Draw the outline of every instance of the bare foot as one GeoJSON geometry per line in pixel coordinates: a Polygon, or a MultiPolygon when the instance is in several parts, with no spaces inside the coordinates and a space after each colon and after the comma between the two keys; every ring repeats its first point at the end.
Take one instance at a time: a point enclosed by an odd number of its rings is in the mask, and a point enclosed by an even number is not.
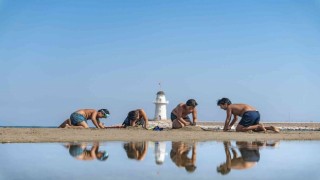
{"type": "Polygon", "coordinates": [[[259,127],[265,134],[267,131],[263,125],[264,124],[259,123],[259,127]]]}
{"type": "Polygon", "coordinates": [[[277,133],[281,132],[280,131],[279,128],[275,127],[276,126],[271,126],[271,130],[277,133]]]}
{"type": "Polygon", "coordinates": [[[72,127],[68,124],[66,124],[64,128],[70,128],[72,127]]]}

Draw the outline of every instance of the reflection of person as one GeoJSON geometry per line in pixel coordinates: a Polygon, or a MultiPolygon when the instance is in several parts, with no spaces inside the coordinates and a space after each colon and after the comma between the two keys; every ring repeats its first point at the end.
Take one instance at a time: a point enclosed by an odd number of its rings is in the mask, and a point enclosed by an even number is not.
{"type": "Polygon", "coordinates": [[[87,125],[87,120],[92,120],[93,124],[99,129],[101,128],[105,128],[105,126],[100,122],[100,118],[105,118],[109,117],[110,114],[108,110],[106,109],[101,109],[97,111],[93,109],[81,109],[71,114],[69,119],[65,120],[59,127],[60,128],[89,128],[88,123],[87,125]]]}
{"type": "Polygon", "coordinates": [[[136,110],[130,111],[127,116],[122,125],[123,126],[125,127],[130,126],[136,126],[141,125],[146,129],[147,129],[148,123],[148,118],[144,110],[142,109],[138,109],[136,110]]]}
{"type": "Polygon", "coordinates": [[[126,143],[123,145],[129,159],[132,159],[139,160],[139,161],[144,159],[147,153],[148,147],[147,142],[128,142],[130,143],[126,143]]]}
{"type": "Polygon", "coordinates": [[[226,141],[225,143],[224,141],[224,146],[226,157],[226,162],[217,167],[217,172],[222,173],[220,174],[224,175],[228,174],[231,170],[231,169],[235,169],[242,170],[251,168],[257,164],[258,161],[259,163],[260,157],[259,148],[265,146],[270,146],[275,147],[277,143],[277,142],[268,143],[268,142],[259,141],[253,142],[237,141],[236,144],[241,155],[242,156],[238,156],[237,152],[231,145],[230,141],[226,141]],[[232,155],[231,157],[230,149],[231,149],[232,155]]]}
{"type": "Polygon", "coordinates": [[[239,115],[242,118],[236,128],[236,132],[237,131],[243,132],[252,130],[255,131],[262,131],[271,130],[275,132],[279,132],[279,129],[273,126],[269,126],[267,127],[263,126],[260,122],[260,113],[253,107],[249,105],[245,104],[232,104],[230,100],[227,98],[223,98],[219,100],[218,100],[217,104],[221,109],[226,110],[227,116],[225,122],[224,129],[222,130],[227,131],[231,129],[231,128],[237,120],[239,115]],[[233,119],[230,124],[230,121],[233,114],[233,119]]]}
{"type": "Polygon", "coordinates": [[[155,154],[156,164],[158,165],[162,165],[165,159],[166,151],[166,142],[157,142],[159,141],[155,142],[155,154]]]}
{"type": "Polygon", "coordinates": [[[96,142],[92,145],[91,149],[88,149],[88,146],[85,144],[84,143],[80,144],[72,144],[68,145],[69,149],[69,152],[71,156],[79,160],[84,160],[84,161],[97,159],[98,160],[103,161],[107,160],[109,155],[108,154],[106,151],[99,151],[99,144],[100,143],[96,142]]]}
{"type": "Polygon", "coordinates": [[[185,167],[186,171],[191,173],[195,171],[196,169],[195,162],[196,164],[196,144],[190,145],[184,142],[172,142],[172,149],[170,153],[171,160],[175,163],[177,167],[185,167]],[[188,157],[188,153],[189,153],[192,148],[192,151],[191,158],[188,157]]]}
{"type": "Polygon", "coordinates": [[[196,107],[198,104],[195,99],[190,99],[185,103],[181,103],[174,108],[171,113],[172,127],[173,129],[177,129],[190,125],[196,125],[197,119],[197,111],[196,107]],[[193,119],[192,123],[189,116],[188,116],[191,112],[192,113],[193,119]]]}

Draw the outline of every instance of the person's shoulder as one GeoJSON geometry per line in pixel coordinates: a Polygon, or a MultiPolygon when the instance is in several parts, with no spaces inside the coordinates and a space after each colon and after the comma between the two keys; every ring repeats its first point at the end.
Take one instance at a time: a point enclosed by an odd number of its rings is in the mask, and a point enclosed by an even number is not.
{"type": "Polygon", "coordinates": [[[179,103],[178,106],[181,107],[185,106],[185,103],[179,103]]]}
{"type": "Polygon", "coordinates": [[[135,111],[144,112],[144,109],[140,108],[141,109],[138,109],[135,111]]]}
{"type": "Polygon", "coordinates": [[[251,108],[251,106],[247,104],[241,103],[242,104],[238,104],[237,103],[238,107],[247,108],[251,108]]]}
{"type": "Polygon", "coordinates": [[[231,104],[228,106],[233,107],[240,107],[249,106],[247,104],[239,103],[235,104],[231,104]]]}
{"type": "Polygon", "coordinates": [[[82,110],[86,113],[94,113],[98,111],[94,109],[93,109],[84,109],[82,110]]]}

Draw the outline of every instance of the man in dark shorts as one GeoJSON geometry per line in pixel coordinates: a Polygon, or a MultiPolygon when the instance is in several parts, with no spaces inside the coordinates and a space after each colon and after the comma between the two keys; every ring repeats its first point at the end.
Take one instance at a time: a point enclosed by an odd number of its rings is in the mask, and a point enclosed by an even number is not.
{"type": "Polygon", "coordinates": [[[222,130],[226,131],[230,130],[233,125],[234,125],[238,118],[237,116],[243,117],[242,118],[236,128],[236,131],[241,132],[249,131],[252,130],[257,132],[258,131],[262,131],[266,132],[266,130],[271,130],[275,132],[279,132],[279,129],[273,126],[266,127],[259,123],[260,121],[260,113],[253,107],[249,105],[245,104],[232,104],[230,100],[227,98],[223,98],[219,100],[218,100],[217,104],[221,109],[226,110],[227,116],[225,122],[224,129],[222,130]],[[233,119],[230,124],[231,117],[233,114],[233,119]]]}
{"type": "Polygon", "coordinates": [[[142,109],[138,109],[136,110],[130,111],[127,116],[122,125],[124,127],[133,126],[137,126],[141,125],[142,126],[146,129],[147,129],[148,123],[148,118],[144,110],[142,109]]]}
{"type": "Polygon", "coordinates": [[[172,127],[174,129],[178,129],[187,126],[191,125],[195,126],[197,121],[197,111],[196,107],[198,104],[195,99],[190,99],[185,103],[181,103],[176,106],[172,111],[171,113],[172,127]],[[188,115],[191,114],[192,114],[193,118],[193,119],[192,123],[188,115]]]}
{"type": "Polygon", "coordinates": [[[226,157],[226,162],[222,163],[221,165],[217,167],[217,172],[222,173],[220,174],[224,175],[228,174],[231,170],[232,169],[242,170],[251,168],[255,166],[260,159],[259,146],[254,144],[256,144],[256,142],[251,143],[247,142],[236,142],[238,148],[240,152],[241,156],[238,156],[238,154],[235,148],[231,146],[231,142],[230,141],[226,141],[222,144],[224,144],[224,148],[226,157]]]}

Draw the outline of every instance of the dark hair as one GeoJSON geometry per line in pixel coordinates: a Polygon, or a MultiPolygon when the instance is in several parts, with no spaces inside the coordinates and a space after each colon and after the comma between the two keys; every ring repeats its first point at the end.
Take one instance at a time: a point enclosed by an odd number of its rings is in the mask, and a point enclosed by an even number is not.
{"type": "Polygon", "coordinates": [[[187,172],[192,173],[196,170],[196,166],[194,165],[186,165],[185,168],[187,172]]]}
{"type": "Polygon", "coordinates": [[[217,172],[221,173],[223,175],[229,174],[228,173],[232,170],[225,165],[227,164],[223,164],[217,167],[217,172]]]}
{"type": "Polygon", "coordinates": [[[195,107],[199,104],[195,101],[197,100],[191,99],[189,99],[186,103],[187,106],[189,106],[195,107]]]}
{"type": "Polygon", "coordinates": [[[217,102],[218,107],[220,105],[222,105],[226,103],[229,105],[232,104],[230,100],[227,98],[221,98],[223,99],[219,99],[217,102]]]}
{"type": "Polygon", "coordinates": [[[97,111],[100,112],[101,112],[105,114],[109,114],[110,116],[110,112],[106,109],[101,109],[97,111]]]}
{"type": "Polygon", "coordinates": [[[127,118],[130,120],[134,120],[138,118],[139,112],[136,110],[132,111],[131,110],[128,114],[127,118]]]}
{"type": "Polygon", "coordinates": [[[104,161],[108,159],[109,155],[106,151],[101,151],[97,153],[101,153],[101,157],[97,157],[98,160],[100,161],[104,161]]]}

